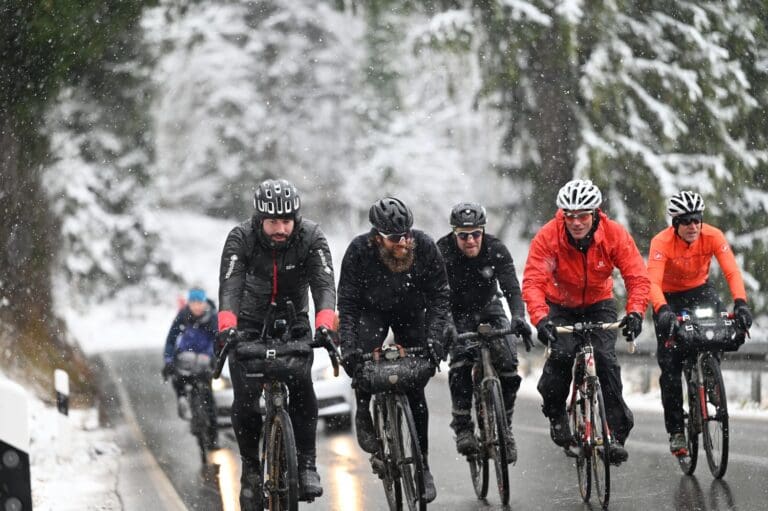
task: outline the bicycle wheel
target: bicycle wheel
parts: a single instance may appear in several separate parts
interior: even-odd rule
[[[378,467],[377,474],[382,480],[388,505],[391,511],[397,511],[402,509],[402,497],[401,488],[397,471],[394,461],[396,456],[396,452],[393,440],[391,436],[388,432],[386,416],[385,398],[373,397],[373,415],[375,431],[380,442],[378,455],[381,465]]]
[[[264,488],[267,499],[268,509],[275,511],[296,511],[298,507],[298,473],[296,448],[291,421],[286,410],[279,410],[272,418],[269,428],[269,436],[267,446],[264,483]]]
[[[418,510],[425,511],[428,504],[423,497],[424,492],[423,469],[423,459],[417,436],[415,424],[407,398],[403,395],[395,395],[394,418],[388,422],[395,428],[394,437],[397,464],[401,481],[404,499],[408,509],[412,511]]]
[[[487,497],[489,478],[489,467],[486,438],[484,432],[483,404],[482,403],[481,393],[476,389],[473,393],[473,406],[475,418],[474,425],[475,429],[474,432],[477,444],[479,447],[478,452],[466,457],[469,464],[474,490],[479,499],[483,499]]]
[[[485,426],[486,442],[492,450],[491,456],[494,461],[497,485],[502,504],[506,506],[508,504],[510,495],[506,446],[506,417],[498,381],[489,379],[485,397]]]
[[[690,381],[690,369],[684,370],[682,385],[686,394],[685,404],[687,404],[687,409],[683,409],[684,425],[684,431],[686,435],[688,447],[688,455],[678,457],[678,463],[683,473],[687,475],[693,475],[697,466],[698,454],[698,436],[701,426],[701,418],[696,387]]]
[[[592,427],[592,439],[591,460],[593,476],[593,485],[600,503],[605,510],[608,506],[610,495],[610,470],[609,455],[611,444],[611,440],[606,415],[602,393],[599,385],[595,381],[595,389],[592,398],[592,409],[591,413]]]
[[[210,434],[210,421],[206,405],[204,384],[201,381],[191,387],[190,394],[190,399],[191,417],[190,426],[192,434],[196,437],[200,452],[201,461],[205,466],[208,462],[207,457],[208,449],[211,443]]]
[[[591,483],[592,479],[591,470],[592,465],[589,446],[585,443],[586,435],[586,428],[585,426],[587,414],[584,398],[579,395],[574,403],[571,403],[569,409],[570,421],[572,430],[576,444],[576,459],[575,464],[580,494],[584,502],[588,502],[591,495]]]
[[[703,433],[704,445],[710,470],[713,476],[718,479],[723,477],[727,469],[729,446],[729,424],[726,394],[719,362],[712,354],[708,354],[701,358],[703,394],[705,404],[706,416],[703,421]]]

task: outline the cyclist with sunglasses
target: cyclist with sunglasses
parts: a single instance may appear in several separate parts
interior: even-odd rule
[[[648,270],[651,281],[650,299],[653,307],[657,341],[657,359],[661,370],[660,383],[666,430],[670,436],[670,451],[677,456],[687,455],[687,443],[684,432],[681,374],[683,362],[686,355],[672,340],[678,314],[684,309],[691,310],[701,306],[710,307],[719,312],[726,310],[709,278],[709,273],[712,257],[716,258],[727,281],[734,302],[733,313],[740,329],[748,330],[752,323],[752,316],[746,301],[745,287],[739,268],[729,244],[720,230],[703,222],[704,202],[700,194],[690,191],[680,191],[669,198],[666,211],[672,218],[672,225],[656,235],[651,242],[648,260]]]
[[[444,358],[443,333],[449,318],[449,287],[442,258],[434,241],[424,232],[412,228],[414,214],[399,198],[386,197],[373,204],[368,212],[372,230],[354,238],[347,249],[342,262],[338,291],[339,329],[342,351],[342,364],[353,380],[361,367],[361,356],[381,346],[391,327],[396,343],[406,347],[431,346],[438,358]],[[429,417],[424,388],[420,386],[406,393],[411,408],[424,461],[425,500],[432,501],[436,495],[435,485],[427,462],[428,444],[427,434]],[[372,454],[376,453],[378,445],[369,408],[371,394],[356,387],[357,408],[355,421],[358,442],[363,450]]]
[[[451,291],[451,309],[455,327],[459,333],[475,331],[480,323],[488,323],[498,329],[508,328],[510,324],[503,307],[498,290],[500,286],[511,312],[514,330],[529,339],[532,331],[523,318],[525,313],[514,263],[507,247],[497,238],[485,232],[486,212],[482,205],[471,202],[462,202],[453,207],[450,216],[453,231],[436,242],[444,258]],[[471,416],[473,386],[471,372],[476,354],[466,348],[466,343],[454,342],[450,347],[449,385],[452,403],[452,417],[451,428],[455,431],[457,452],[466,455],[477,451]],[[517,372],[518,360],[515,340],[510,334],[497,346],[493,354],[494,364],[501,380],[503,398],[509,426],[507,444],[508,462],[513,463],[517,460],[517,452],[511,426],[514,404],[521,380]]]
[[[645,265],[634,241],[626,229],[611,219],[600,209],[603,194],[590,180],[572,180],[559,190],[556,201],[558,210],[554,218],[542,227],[532,240],[524,271],[522,293],[531,320],[537,327],[539,341],[550,346],[550,354],[544,366],[538,389],[543,398],[542,410],[550,422],[550,434],[555,444],[566,447],[571,443],[572,437],[565,406],[571,380],[576,344],[573,335],[558,335],[555,327],[580,322],[613,322],[617,320],[617,305],[613,293],[613,269],[619,269],[627,290],[626,315],[622,320],[622,333],[629,342],[641,332],[643,315],[647,305],[650,283]],[[597,373],[604,396],[608,422],[616,441],[611,446],[608,459],[617,465],[629,458],[624,444],[634,423],[632,414],[622,397],[621,373],[615,352],[616,330],[604,330],[594,334],[592,341],[597,363]]]

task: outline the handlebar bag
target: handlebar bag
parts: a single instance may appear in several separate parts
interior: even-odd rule
[[[301,341],[281,341],[268,340],[265,342],[259,341],[243,342],[238,345],[235,351],[234,363],[238,365],[246,377],[287,382],[311,379],[311,368],[313,360],[313,351],[309,343]]]
[[[744,343],[745,337],[744,333],[737,331],[733,320],[725,318],[707,318],[694,321],[684,321],[678,325],[676,338],[687,348],[696,351],[736,351]]]
[[[205,353],[196,353],[193,351],[183,351],[176,354],[174,363],[176,375],[180,377],[198,377],[198,376],[210,378],[213,365],[213,361],[211,356]]]
[[[356,386],[361,390],[371,393],[377,393],[389,391],[398,392],[407,392],[424,387],[435,373],[435,366],[428,359],[418,356],[406,356],[392,360],[383,359],[366,361],[363,365],[356,379]]]

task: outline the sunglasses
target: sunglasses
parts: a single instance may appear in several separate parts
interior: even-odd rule
[[[378,234],[389,241],[393,243],[398,243],[404,240],[408,240],[412,238],[412,233],[410,230],[402,233],[394,233],[390,234],[384,233],[379,231]]]
[[[685,226],[693,224],[698,225],[702,222],[702,219],[698,217],[686,217],[678,219],[679,224],[681,225],[685,225]]]
[[[593,215],[593,212],[591,211],[574,212],[564,211],[564,216],[566,221],[573,221],[577,220],[581,222],[585,221]]]
[[[475,231],[468,232],[464,231],[460,232],[456,232],[455,234],[459,239],[463,241],[467,241],[471,237],[476,240],[480,238],[483,234],[483,230],[473,230]]]

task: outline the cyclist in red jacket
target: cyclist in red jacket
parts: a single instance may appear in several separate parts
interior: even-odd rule
[[[543,398],[542,412],[549,418],[551,438],[557,445],[568,446],[572,439],[565,404],[569,389],[576,346],[572,335],[557,335],[556,326],[583,321],[613,322],[617,320],[617,306],[614,298],[612,272],[618,268],[626,285],[628,295],[622,333],[630,341],[642,330],[642,319],[647,303],[650,283],[644,262],[632,238],[625,228],[609,218],[599,208],[603,199],[600,190],[590,180],[572,180],[560,189],[556,202],[559,209],[554,218],[542,227],[532,241],[524,271],[522,293],[531,320],[537,327],[539,340],[550,347],[551,351],[538,384],[538,389]],[[599,379],[604,395],[608,422],[616,440],[608,454],[612,463],[619,464],[628,458],[624,443],[633,425],[633,416],[623,399],[620,369],[615,353],[616,331],[600,331],[593,339]]]
[[[657,360],[661,369],[660,384],[666,429],[670,437],[670,451],[677,456],[688,455],[683,421],[681,376],[683,361],[687,354],[670,341],[679,313],[684,309],[693,309],[701,305],[711,307],[718,311],[726,310],[709,278],[712,256],[716,258],[728,283],[734,302],[734,315],[739,327],[746,330],[751,326],[752,317],[746,301],[746,293],[741,273],[733,253],[722,232],[716,228],[703,222],[704,201],[699,194],[691,191],[682,191],[669,198],[667,212],[672,218],[672,225],[657,234],[651,241],[648,263],[648,270],[651,281],[650,297],[654,311],[657,342]]]

